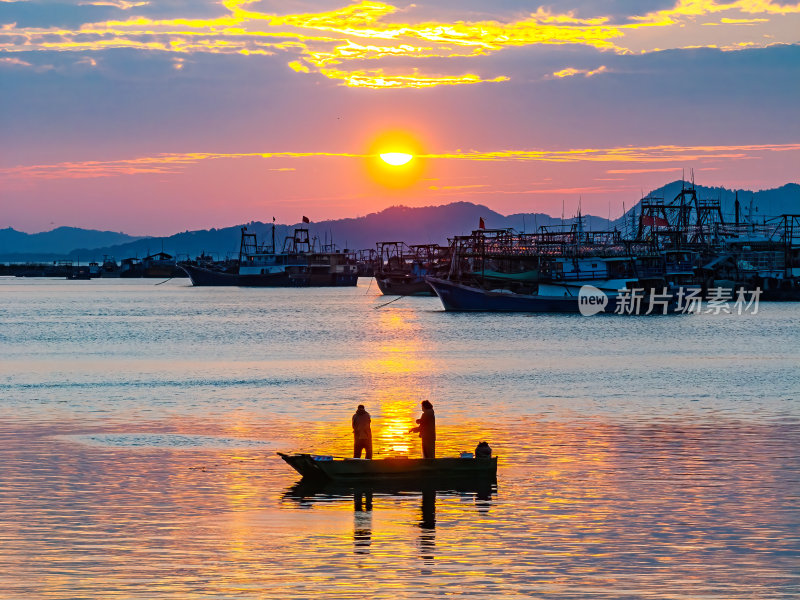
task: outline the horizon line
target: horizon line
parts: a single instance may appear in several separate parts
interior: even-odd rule
[[[246,226],[257,223],[269,225],[268,221],[252,220],[246,223],[238,223],[222,226],[210,226],[203,229],[185,230],[166,235],[133,234],[107,229],[96,229],[64,224],[56,226],[52,229],[31,232],[16,228],[12,225],[0,227],[0,231],[10,230],[27,235],[38,235],[52,232],[61,229],[74,229],[88,232],[111,233],[126,235],[137,239],[132,241],[138,241],[142,239],[167,239],[181,234]],[[480,204],[467,200],[457,200],[448,203],[414,206],[403,204],[390,205],[380,210],[354,216],[346,216],[321,220],[316,223],[328,223],[350,219],[354,220],[380,214],[392,209],[403,208],[411,210],[419,210],[444,207],[459,204],[467,204],[478,207],[482,207],[503,217],[511,217],[517,215],[542,215],[556,220],[562,217],[542,212],[519,212],[504,214],[484,204]],[[617,221],[630,212],[643,199],[657,190],[676,183],[693,183],[689,179],[677,179],[668,182],[644,195],[619,215],[613,218],[604,217],[588,213],[581,215],[585,218],[591,217],[605,221]],[[783,188],[792,185],[800,186],[800,182],[790,181],[775,187],[756,190],[746,189],[732,189],[721,186],[706,186],[699,184],[692,184],[696,188],[721,189],[730,192],[749,192],[754,194]],[[294,223],[275,223],[276,226],[291,227],[303,224],[301,220]],[[572,220],[578,215],[563,218]]]

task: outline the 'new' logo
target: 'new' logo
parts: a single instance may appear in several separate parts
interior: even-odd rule
[[[578,300],[580,313],[584,316],[591,316],[604,311],[608,303],[608,296],[601,290],[591,285],[583,285],[579,291]]]

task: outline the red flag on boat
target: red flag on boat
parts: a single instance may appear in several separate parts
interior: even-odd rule
[[[481,217],[479,219],[479,229],[486,229],[484,219]]]
[[[661,217],[648,215],[642,215],[642,226],[661,227],[666,227],[670,225],[667,220]]]
[[[310,223],[310,221],[308,217],[307,216],[303,216],[302,218],[302,222],[305,223]]]

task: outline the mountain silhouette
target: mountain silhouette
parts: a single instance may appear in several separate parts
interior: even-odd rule
[[[45,232],[30,234],[17,231],[11,228],[0,229],[0,258],[12,257],[5,260],[54,260],[62,258],[77,248],[98,248],[118,245],[139,240],[142,236],[132,236],[118,232],[91,230],[64,226]]]
[[[280,224],[275,227],[276,245],[281,248],[286,237],[291,235],[295,227],[307,227],[320,244],[333,242],[341,249],[361,249],[374,248],[377,241],[403,241],[409,244],[446,243],[451,236],[468,234],[477,227],[482,217],[487,228],[513,228],[518,231],[535,232],[538,227],[560,225],[563,219],[540,213],[523,213],[503,215],[485,206],[467,202],[456,202],[447,205],[420,207],[395,206],[357,218],[346,218],[307,224]],[[142,257],[162,250],[180,258],[195,257],[203,252],[221,258],[238,254],[241,228],[245,227],[262,241],[271,240],[272,224],[255,221],[243,225],[184,232],[166,237],[149,237],[139,238],[119,233],[63,227],[45,233],[27,234],[9,228],[0,230],[0,261],[72,259],[84,261],[99,260],[106,254],[117,258]],[[752,214],[754,219],[783,214],[800,213],[800,184],[790,183],[778,188],[757,191],[695,186],[699,199],[720,199],[725,220],[733,221],[734,201],[737,192],[743,217]],[[638,208],[638,202],[632,204],[625,216],[613,221],[596,216],[584,215],[585,229],[600,230],[615,228],[625,231],[632,212]],[[647,194],[670,202],[686,183],[677,180]],[[570,224],[575,220],[568,217],[563,223]]]

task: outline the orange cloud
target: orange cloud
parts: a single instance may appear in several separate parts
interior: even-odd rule
[[[123,175],[179,173],[186,167],[206,160],[223,159],[262,158],[297,158],[320,157],[362,158],[367,155],[344,153],[308,152],[310,153],[276,152],[276,153],[166,153],[150,157],[105,161],[64,162],[55,164],[22,166],[0,169],[0,176],[15,178],[46,179],[111,177]]]
[[[0,59],[0,64],[28,67],[33,67],[32,63],[13,57],[4,57]]]
[[[438,186],[429,186],[428,189],[434,191],[456,191],[469,190],[489,187],[489,184],[471,184],[467,185],[460,185]]]
[[[420,158],[433,158],[482,161],[528,161],[569,163],[574,162],[635,162],[650,163],[712,159],[744,159],[755,158],[759,153],[775,151],[800,151],[800,144],[781,144],[777,145],[688,146],[662,145],[656,146],[559,150],[523,150],[477,151],[421,155]]]
[[[649,173],[670,172],[674,172],[681,168],[679,167],[669,167],[667,168],[655,168],[633,169],[615,169],[607,170],[606,173],[611,174],[632,174]]]
[[[79,6],[89,5],[96,6],[109,6],[119,8],[123,10],[128,10],[135,7],[149,5],[149,1],[138,1],[134,2],[125,0],[97,0],[93,1],[78,2]]]
[[[562,78],[571,77],[577,75],[582,75],[586,77],[591,77],[601,73],[608,72],[607,66],[603,65],[593,70],[584,70],[572,68],[567,68],[553,73],[552,76],[558,78]]]
[[[727,24],[745,24],[750,25],[752,24],[769,22],[769,19],[758,18],[754,19],[737,19],[724,17],[720,19],[720,23]]]
[[[791,28],[783,26],[778,36],[766,39],[760,28],[768,26],[769,18],[751,18],[755,14],[774,16],[800,15],[800,4],[776,4],[770,0],[736,0],[728,3],[714,0],[678,0],[671,9],[653,12],[620,24],[612,24],[607,16],[576,18],[572,12],[555,14],[542,8],[524,18],[504,22],[497,20],[444,22],[438,21],[403,22],[399,8],[384,2],[365,0],[327,11],[278,15],[257,10],[257,0],[223,0],[222,7],[228,13],[209,19],[182,18],[159,20],[141,16],[96,23],[87,23],[76,29],[3,26],[0,30],[0,51],[13,52],[44,50],[83,51],[124,48],[182,53],[267,54],[282,52],[292,55],[287,65],[298,73],[316,73],[350,87],[388,88],[470,84],[507,81],[512,75],[443,72],[422,73],[412,63],[423,58],[469,58],[495,53],[510,47],[577,44],[620,53],[658,50],[651,35],[642,35],[639,30],[652,32],[656,28],[672,30],[693,26],[700,17],[720,14],[722,23],[760,26],[736,29],[742,37],[731,41],[719,28],[697,28],[692,45],[736,49],[752,45],[797,42]],[[123,0],[98,0],[85,3],[115,6],[132,12],[146,2]],[[366,67],[367,63],[380,62],[390,57],[406,59],[403,66]],[[589,76],[602,72],[602,68],[591,72],[566,68],[553,74],[558,78],[581,74]],[[662,49],[688,47],[685,43],[666,35],[660,39]],[[706,38],[695,42],[702,29]]]
[[[420,154],[418,158],[467,161],[574,163],[584,162],[651,163],[687,163],[696,161],[730,159],[739,160],[755,159],[769,152],[800,152],[800,143],[796,144],[709,146],[677,146],[671,145],[611,148],[592,148],[561,150],[518,150],[476,151],[430,154]],[[247,153],[166,153],[148,157],[107,161],[66,162],[42,165],[25,165],[0,169],[0,178],[29,179],[59,179],[112,177],[126,175],[180,173],[187,167],[207,160],[236,159],[289,159],[322,158],[353,159],[376,158],[374,154],[335,152],[251,152]],[[621,174],[674,171],[677,167],[608,170],[608,174]],[[278,170],[291,170],[285,167]]]
[[[675,24],[685,17],[694,18],[716,13],[734,11],[746,14],[760,14],[783,15],[800,13],[800,3],[794,4],[779,4],[769,0],[735,0],[731,2],[719,2],[715,0],[678,0],[673,8],[653,12],[640,17],[633,17],[633,20],[644,23],[657,24]]]

